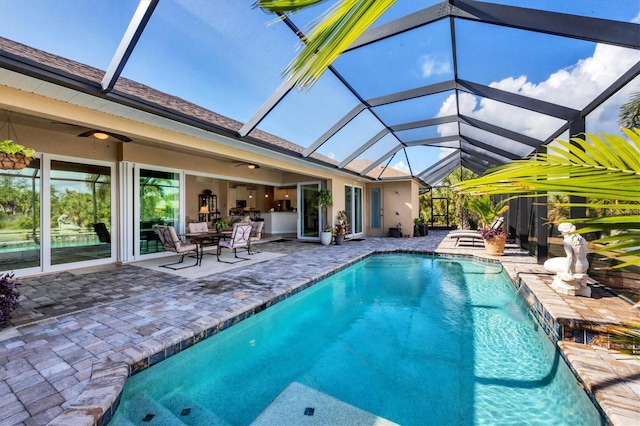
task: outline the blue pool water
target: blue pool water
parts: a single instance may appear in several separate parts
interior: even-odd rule
[[[185,406],[201,417],[190,424],[214,424],[249,425],[291,382],[297,382],[351,405],[402,425],[497,424],[530,425],[597,425],[602,423],[598,413],[550,342],[529,317],[499,265],[485,264],[466,260],[417,255],[382,255],[371,257],[171,358],[128,379],[117,414],[111,424],[181,424],[179,419],[187,420]],[[155,415],[150,421],[142,421],[149,414]]]

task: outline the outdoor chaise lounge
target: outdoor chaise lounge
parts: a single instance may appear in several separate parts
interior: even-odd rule
[[[455,230],[450,232],[447,236],[447,238],[456,239],[456,246],[458,245],[461,239],[471,239],[474,246],[476,240],[483,240],[483,238],[479,231],[473,230]],[[498,216],[493,222],[490,227],[490,229],[499,229],[502,225],[504,221],[504,217]]]

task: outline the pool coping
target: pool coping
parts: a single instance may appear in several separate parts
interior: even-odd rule
[[[244,300],[254,299],[244,310],[231,313],[224,318],[214,318],[211,324],[194,324],[193,331],[174,336],[174,341],[161,343],[161,347],[154,347],[143,341],[140,358],[131,363],[120,361],[100,361],[93,364],[89,382],[74,402],[48,424],[54,426],[73,425],[105,425],[109,423],[118,408],[123,389],[127,379],[168,358],[306,289],[354,264],[374,255],[395,254],[410,254],[431,255],[444,258],[462,258],[482,262],[500,264],[517,292],[526,291],[525,300],[533,317],[541,326],[575,376],[578,382],[608,424],[627,424],[639,412],[631,407],[639,405],[640,398],[633,392],[629,393],[617,387],[614,393],[606,392],[599,386],[600,380],[593,380],[594,363],[601,380],[603,374],[608,382],[620,377],[613,369],[602,361],[603,353],[594,356],[590,353],[586,358],[595,362],[585,364],[585,351],[596,352],[584,342],[563,342],[567,329],[579,327],[581,323],[580,316],[564,305],[561,310],[556,306],[547,307],[536,294],[547,291],[555,294],[543,280],[544,272],[525,272],[507,264],[500,257],[477,254],[464,254],[399,248],[393,249],[373,250],[365,254],[357,255],[317,276],[291,286],[278,293],[272,293],[259,300],[250,296]],[[584,320],[583,325],[590,325]]]

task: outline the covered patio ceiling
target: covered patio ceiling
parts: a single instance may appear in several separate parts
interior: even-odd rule
[[[27,23],[34,13],[0,0],[0,14],[10,18],[11,25],[0,31],[0,36],[102,70],[100,85],[85,79],[70,83],[70,73],[51,72],[56,63],[43,63],[4,48],[0,52],[1,68],[62,85],[246,143],[276,150],[279,154],[340,170],[371,180],[416,178],[426,185],[435,185],[461,165],[481,175],[492,167],[520,158],[557,138],[584,132],[614,131],[618,108],[640,87],[640,6],[636,0],[618,2],[626,6],[615,11],[607,1],[568,2],[535,1],[536,9],[521,7],[524,1],[481,2],[468,0],[428,1],[401,0],[343,54],[312,89],[300,92],[278,74],[295,54],[296,39],[304,36],[308,22],[327,5],[278,19],[251,7],[251,2],[180,2],[169,0],[142,0],[138,2],[91,2],[96,13],[100,7],[115,20],[109,33],[96,29],[101,48],[84,44],[70,29],[68,39],[61,35],[55,46],[14,29],[15,20]],[[126,80],[138,82],[232,119],[236,125],[213,123],[200,114],[173,110],[170,105],[149,103],[119,89]],[[50,20],[70,18],[69,28],[80,28],[86,5],[72,1],[71,15],[57,2],[44,2],[51,8]],[[205,40],[198,31],[199,25],[209,31]]]

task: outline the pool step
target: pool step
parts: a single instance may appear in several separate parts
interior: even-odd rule
[[[122,417],[116,416],[118,417],[114,417],[108,425],[111,426],[135,426],[135,423],[131,422],[130,420],[123,417]]]
[[[226,422],[207,409],[201,406],[188,397],[181,393],[177,392],[173,392],[160,399],[160,402],[185,424],[197,426],[203,425],[212,426],[231,426]]]
[[[180,417],[175,415],[166,407],[157,401],[145,395],[142,395],[125,402],[120,406],[119,411],[124,408],[123,417],[137,425],[154,426],[171,426],[185,424]]]
[[[351,405],[297,382],[291,382],[253,422],[251,426],[272,426],[277,425],[281,426],[316,425],[385,426],[398,426],[397,424]]]

